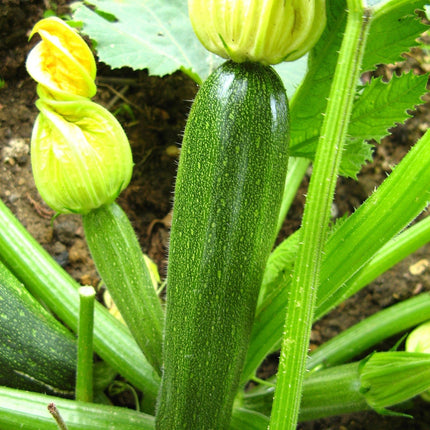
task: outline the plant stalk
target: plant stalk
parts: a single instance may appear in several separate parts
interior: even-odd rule
[[[344,363],[382,341],[392,336],[400,333],[430,319],[430,293],[424,293],[417,296],[401,302],[382,310],[358,323],[329,340],[314,351],[310,356],[307,363],[307,370],[315,369],[317,366],[328,367]]]
[[[93,339],[94,317],[94,311],[95,291],[93,287],[89,286],[79,287],[80,306],[79,310],[78,331],[78,346],[76,384],[76,391],[75,396],[77,401],[92,402],[93,398]]]
[[[48,404],[53,402],[61,413],[61,417],[67,425],[68,430],[137,430],[154,430],[154,420],[153,416],[122,407],[76,401],[32,392],[4,387],[0,387],[0,429],[45,430],[59,430],[46,409]]]
[[[86,239],[97,269],[127,325],[148,360],[157,372],[161,375],[162,357],[162,336],[164,317],[160,301],[153,285],[151,275],[145,261],[135,233],[125,213],[115,202],[99,208],[83,215],[83,222]]]
[[[271,430],[292,430],[296,428],[299,413],[307,352],[313,316],[313,311],[319,280],[319,274],[330,214],[330,209],[332,201],[354,98],[356,85],[359,78],[370,21],[360,0],[348,0],[349,11],[345,33],[340,52],[317,151],[302,223],[301,242],[299,249],[291,288],[283,338],[278,375],[278,382],[275,394],[270,426]]]
[[[359,361],[308,373],[304,379],[299,421],[305,421],[372,409],[378,412],[386,414],[399,414],[385,409],[390,406],[399,405],[424,392],[429,387],[430,383],[428,378],[430,358],[429,354],[396,351],[375,353]],[[265,415],[270,415],[273,389],[266,386],[258,386],[245,393],[243,400],[243,406],[249,410],[253,410]],[[275,382],[275,378],[271,378],[270,382]]]
[[[0,203],[0,259],[29,290],[34,296],[38,297],[68,326],[77,333],[77,323],[79,310],[78,285],[51,257],[14,216],[1,200]],[[159,379],[135,342],[126,326],[110,314],[107,309],[97,302],[95,308],[94,342],[94,351],[129,381],[145,393],[145,403],[150,411],[153,408],[158,391]]]
[[[347,295],[350,296],[356,293],[375,279],[416,250],[430,242],[430,216],[427,217],[408,228],[388,242],[375,254],[373,258],[352,277],[348,281]]]

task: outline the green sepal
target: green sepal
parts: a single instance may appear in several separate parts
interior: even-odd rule
[[[367,358],[360,366],[359,372],[361,385],[360,390],[369,406],[376,410],[382,410],[390,406],[396,405],[416,396],[430,389],[430,354],[404,352],[397,351],[393,352],[376,353]]]
[[[34,178],[39,192],[47,204],[58,213],[86,213],[105,204],[111,203],[128,184],[131,178],[133,165],[129,142],[121,126],[115,117],[103,107],[88,100],[62,101],[40,99],[35,103],[40,112],[35,122],[31,139],[31,159]]]

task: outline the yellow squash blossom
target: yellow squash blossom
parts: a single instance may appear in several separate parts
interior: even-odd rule
[[[38,82],[51,97],[61,101],[78,97],[92,98],[96,92],[95,78],[96,74],[96,65],[92,52],[83,39],[73,29],[60,19],[55,17],[50,17],[37,22],[30,35],[30,39],[34,34],[39,33],[42,40],[32,49],[28,56],[26,65],[29,73],[34,80]]]
[[[230,58],[235,62],[253,61],[267,65],[296,60],[309,51],[318,40],[325,26],[326,21],[325,0],[189,0],[189,14],[195,33],[203,45],[210,51],[224,58]]]

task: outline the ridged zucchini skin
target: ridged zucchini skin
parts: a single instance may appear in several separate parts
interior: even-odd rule
[[[176,181],[167,278],[167,299],[164,347],[164,367],[155,427],[160,430],[186,429],[191,430],[227,429],[252,326],[256,302],[266,261],[273,245],[288,161],[288,102],[282,82],[272,68],[255,63],[235,63],[228,61],[219,67],[200,88],[192,107],[185,130]]]
[[[72,397],[74,393],[77,352],[77,347],[75,338],[65,327],[43,308],[0,261],[0,385],[65,397]]]

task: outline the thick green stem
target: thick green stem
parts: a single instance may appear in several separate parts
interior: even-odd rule
[[[419,215],[427,203],[430,195],[428,182],[430,178],[428,166],[430,142],[430,132],[427,132],[423,137],[412,149],[378,189],[336,232],[327,243],[321,276],[323,283],[319,291],[315,311],[315,319],[319,319],[336,306],[358,291],[386,270],[429,241],[430,237],[430,219],[423,220],[397,236],[398,232]],[[339,249],[344,250],[340,254]]]
[[[381,185],[352,216],[348,218],[328,240],[324,252],[324,260],[321,272],[321,288],[319,289],[315,312],[315,320],[320,318],[355,292],[366,279],[355,273],[365,264],[391,239],[415,219],[428,203],[430,194],[429,189],[430,170],[428,169],[430,141],[430,130],[416,144]],[[403,253],[403,245],[397,248],[394,241],[394,253],[388,247],[384,251],[387,264],[392,257],[396,261]],[[383,267],[385,258],[377,263],[378,257],[373,268],[364,275],[368,277],[374,269],[376,274]],[[412,236],[410,244],[406,241],[406,251],[409,246],[413,249],[415,240]],[[351,284],[350,280],[353,276],[357,276]]]
[[[54,403],[60,412],[63,420],[67,425],[68,430],[137,430],[154,430],[154,417],[149,415],[121,407],[90,403],[64,399],[47,395],[3,387],[0,387],[0,429],[41,430],[58,430],[57,425],[47,411],[48,403]]]
[[[103,206],[83,216],[83,223],[87,242],[98,271],[106,285],[122,316],[144,354],[157,372],[161,375],[162,357],[161,359],[162,331],[164,318],[160,301],[152,282],[151,275],[146,264],[135,233],[126,215],[117,204],[112,204]]]
[[[405,230],[400,234],[385,244],[366,265],[361,268],[348,282],[347,295],[351,296],[389,269],[419,248],[430,242],[430,217],[428,216]]]
[[[427,133],[411,150],[374,194],[331,235],[327,242],[321,269],[321,285],[317,294],[317,304],[321,297],[325,297],[320,307],[315,310],[314,322],[326,314],[335,304],[339,303],[372,281],[382,273],[430,241],[430,216],[407,228],[407,226],[425,207],[429,198],[430,171],[427,167],[430,144],[430,132]],[[287,273],[261,302],[257,310],[250,344],[242,378],[244,384],[252,376],[267,354],[280,348],[289,290],[291,282],[288,269]],[[290,242],[295,236],[290,236],[286,241]],[[284,247],[288,243],[284,243],[277,248]]]
[[[376,344],[388,338],[411,328],[429,319],[430,317],[430,293],[424,293],[420,295],[399,303],[381,311],[369,317],[339,334],[321,346],[309,357],[307,365],[308,371],[318,366],[329,367],[346,362]]]
[[[304,421],[317,419],[325,417],[366,410],[370,409],[366,402],[366,399],[360,391],[360,387],[359,370],[360,362],[354,362],[346,365],[338,366],[321,371],[311,372],[305,377],[303,385],[303,396],[300,410],[299,421]],[[266,415],[270,415],[273,393],[274,388],[260,385],[246,392],[243,399],[244,406],[249,409],[254,410]],[[269,379],[276,385],[276,377]]]
[[[89,286],[79,287],[80,306],[79,310],[78,331],[78,352],[75,396],[77,401],[92,402],[93,398],[93,339],[94,317],[94,311],[95,291],[93,287]]]
[[[39,298],[68,326],[76,332],[79,308],[78,290],[79,286],[53,259],[17,220],[6,206],[0,200],[0,259],[30,291],[34,295]],[[159,384],[159,379],[147,361],[125,325],[110,315],[107,309],[97,302],[95,308],[94,345],[95,352],[133,384],[145,393],[145,403],[149,409],[154,406]]]
[[[298,253],[290,295],[284,331],[277,385],[270,425],[271,430],[295,429],[299,412],[307,352],[313,316],[313,311],[319,280],[319,275],[332,201],[354,97],[356,84],[359,78],[361,61],[363,56],[370,20],[365,11],[361,1],[357,0],[348,1],[349,13],[345,33],[340,52],[317,152],[302,224],[301,243]]]

